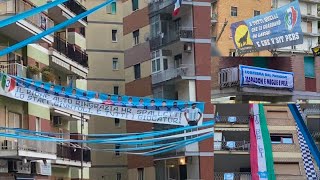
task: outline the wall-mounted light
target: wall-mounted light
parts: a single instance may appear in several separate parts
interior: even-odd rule
[[[179,159],[179,164],[181,165],[185,165],[186,164],[186,160],[185,157],[183,157]]]

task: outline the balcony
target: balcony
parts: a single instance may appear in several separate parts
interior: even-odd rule
[[[196,76],[195,75],[195,66],[192,64],[183,64],[179,66],[181,67],[175,68],[171,68],[163,71],[157,72],[159,73],[152,74],[152,84],[156,84],[160,83],[174,79],[178,78],[185,79],[188,77]]]
[[[284,98],[290,98],[293,94],[292,89],[287,89],[272,87],[267,87],[251,85],[240,86],[240,72],[239,67],[231,67],[229,68],[225,68],[220,70],[218,74],[218,84],[220,88],[219,90],[213,90],[212,92],[214,96],[219,97],[223,97],[222,95],[226,96],[247,95],[260,97],[263,96],[281,96]]]
[[[305,104],[300,106],[305,110],[303,110],[304,114],[309,115],[320,115],[320,104]]]
[[[211,22],[212,24],[217,23],[218,19],[218,14],[216,13],[212,13],[211,16]]]
[[[214,144],[214,150],[217,151],[221,151],[238,152],[248,152],[249,154],[250,146],[250,142],[246,141],[215,141]]]
[[[247,125],[249,125],[249,122],[250,116],[218,116],[220,117],[215,117],[215,120],[216,124],[222,124],[233,125],[237,124],[242,125],[242,124]]]
[[[50,28],[54,26],[54,22],[49,18],[47,14],[43,13],[39,13],[32,16],[22,20],[20,20],[7,26],[0,28],[0,32],[13,39],[19,42],[44,31],[45,30]],[[34,5],[25,0],[9,0],[4,3],[0,3],[0,20],[16,15],[20,13],[31,9],[35,7]],[[53,43],[53,35],[49,35],[42,38],[39,42]]]
[[[80,4],[77,0],[69,0],[69,1],[49,9],[48,10],[48,14],[52,17],[55,22],[60,23],[72,18],[86,11],[86,8]],[[69,26],[69,28],[82,27],[88,26],[87,25],[87,17],[84,18]],[[50,3],[53,0],[49,0]]]
[[[27,72],[27,68],[21,64],[18,63],[18,61],[0,61],[0,72],[15,76],[26,77]]]
[[[249,172],[215,172],[214,175],[214,179],[217,180],[224,180],[229,178],[224,178],[227,177],[231,177],[228,179],[241,180],[251,180],[251,173]]]
[[[81,166],[81,148],[79,145],[63,144],[57,144],[57,158],[54,162],[54,164],[65,165],[79,167]],[[91,167],[91,150],[87,148],[83,148],[83,166],[86,167]]]
[[[0,143],[1,141],[0,156],[0,157],[9,158],[15,158],[19,159],[22,157],[24,157],[28,159],[56,159],[56,144],[55,142],[35,141],[22,139],[6,138],[8,139],[1,138]]]
[[[153,0],[149,3],[148,8],[149,6],[149,13],[152,14],[169,6],[174,4],[176,2],[173,0]]]
[[[149,42],[150,44],[150,48],[151,50],[155,50],[159,49],[164,46],[168,45],[175,42],[179,40],[183,42],[192,42],[192,40],[194,37],[194,33],[193,28],[187,27],[183,27],[185,28],[180,28],[179,30],[175,30],[171,31],[167,34],[160,33],[158,36],[151,38]]]
[[[55,37],[55,41],[53,45],[53,48],[51,48],[49,53],[51,58],[50,61],[51,64],[62,71],[68,74],[74,74],[78,75],[82,77],[86,77],[88,72],[88,55],[83,51],[79,48],[78,48],[73,44],[71,44],[62,39],[58,37]]]

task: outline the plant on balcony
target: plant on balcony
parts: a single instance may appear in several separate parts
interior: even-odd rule
[[[31,76],[38,75],[40,73],[40,69],[36,66],[28,66],[27,69],[27,71],[30,77]]]
[[[56,75],[55,77],[54,71],[53,69],[47,66],[48,67],[45,67],[41,70],[42,74],[42,80],[45,82],[54,82],[56,79]]]

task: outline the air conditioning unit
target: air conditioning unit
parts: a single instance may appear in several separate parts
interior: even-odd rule
[[[61,117],[59,116],[53,116],[52,119],[53,126],[57,127],[62,125]]]
[[[18,172],[18,170],[17,161],[8,161],[8,170],[9,174],[11,172]]]
[[[190,43],[185,43],[184,46],[184,52],[188,52],[188,53],[192,52],[192,44]]]

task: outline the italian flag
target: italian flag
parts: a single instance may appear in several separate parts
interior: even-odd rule
[[[174,3],[174,7],[173,16],[177,16],[179,12],[181,6],[182,0],[176,0],[175,5]]]
[[[10,77],[10,76],[3,74],[1,80],[1,85],[2,89],[6,92],[9,92],[15,89],[16,85],[16,83],[15,79]]]
[[[276,179],[274,171],[274,165],[273,160],[272,147],[270,135],[267,127],[267,123],[264,111],[264,108],[262,104],[250,104],[250,108],[252,116],[250,118],[250,158],[251,168],[252,180],[274,180]]]

